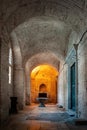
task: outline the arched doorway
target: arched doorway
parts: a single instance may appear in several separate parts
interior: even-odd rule
[[[53,67],[49,65],[45,64],[44,65],[40,65],[34,68],[31,72],[31,86],[30,97],[31,103],[37,103],[36,97],[37,98],[39,93],[47,93],[48,100],[47,103],[57,103],[57,83],[58,71]]]

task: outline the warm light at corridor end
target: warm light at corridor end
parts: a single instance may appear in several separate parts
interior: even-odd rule
[[[31,78],[46,78],[44,77],[48,78],[53,77],[51,76],[56,77],[58,76],[58,71],[56,70],[57,69],[49,65],[40,65],[36,67],[32,70],[31,74]]]
[[[38,93],[43,92],[47,93],[49,98],[48,102],[56,103],[57,95],[57,85],[58,73],[57,69],[51,66],[52,65],[43,64],[45,65],[40,65],[34,68],[31,73],[31,102],[34,103],[36,102],[36,99],[38,95]],[[41,86],[45,86],[44,88]]]

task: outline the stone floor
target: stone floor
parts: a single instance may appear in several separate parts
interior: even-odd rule
[[[9,119],[5,122],[2,125],[0,129],[1,130],[87,130],[87,126],[76,126],[74,122],[75,120],[75,116],[70,112],[65,111],[63,108],[59,108],[55,105],[46,105],[46,107],[38,107],[37,105],[34,105],[30,106],[26,106],[24,110],[19,112],[17,113],[19,114],[11,115],[10,115]]]

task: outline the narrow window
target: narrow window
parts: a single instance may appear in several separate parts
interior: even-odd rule
[[[13,83],[12,82],[12,49],[10,47],[9,52],[9,84]]]

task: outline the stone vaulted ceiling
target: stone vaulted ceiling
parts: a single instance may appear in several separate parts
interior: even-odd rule
[[[59,56],[64,57],[66,53],[70,35],[73,30],[79,33],[80,30],[86,26],[87,22],[87,1],[85,0],[7,0],[3,0],[3,1],[1,5],[1,12],[2,20],[5,25],[6,26],[9,33],[13,33],[12,38],[14,37],[14,33],[20,47],[22,54],[24,60],[26,56],[27,57],[29,58],[32,56],[40,52],[52,52]]]
[[[14,30],[16,34],[19,44],[20,44],[23,56],[24,57],[25,57],[27,53],[30,57],[31,56],[38,53],[43,52],[51,51],[56,53],[56,54],[58,53],[62,55],[64,55],[66,45],[68,41],[68,37],[70,32],[70,28],[67,28],[67,27],[64,23],[54,19],[50,17],[48,17],[42,16],[44,17],[39,17],[33,18],[30,20],[22,24]]]

